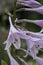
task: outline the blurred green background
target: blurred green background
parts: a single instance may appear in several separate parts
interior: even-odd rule
[[[2,7],[2,9],[1,9],[1,7],[0,8],[2,12],[0,12],[0,65],[10,65],[9,57],[8,57],[7,52],[4,49],[5,48],[5,45],[3,43],[7,39],[8,33],[9,32],[9,28],[10,26],[9,26],[8,15],[7,14],[5,14],[5,12],[4,12],[4,8],[8,7],[7,8],[10,8],[10,10],[8,9],[13,14],[13,5],[11,6],[11,4],[13,3],[13,0],[11,0],[12,3],[10,3],[8,4],[8,2],[10,2],[10,0],[8,0],[8,2],[6,2],[7,0],[5,1],[5,0],[0,0],[0,3],[3,3],[5,1],[5,3],[7,3],[7,4],[5,4],[5,6],[4,7]],[[18,19],[24,19],[25,18],[25,19],[31,19],[32,20],[33,19],[33,20],[37,20],[37,19],[43,19],[43,15],[40,14],[35,12],[24,12],[24,11],[18,12],[16,13],[16,17],[18,17]],[[33,32],[39,32],[42,29],[38,26],[34,24],[31,23],[20,23],[19,24],[17,23],[17,25],[18,25],[24,28],[26,28],[27,30],[33,31]],[[35,61],[33,61],[32,57],[28,56],[27,58],[24,58],[21,56],[24,55],[23,51],[17,50],[15,51],[15,54],[14,54],[14,50],[15,48],[13,47],[13,45],[11,46],[12,49],[11,49],[11,53],[13,57],[14,55],[17,55],[23,58],[26,61],[29,63],[31,62],[32,65],[37,65]],[[21,40],[22,45],[21,46],[22,48],[26,48],[26,45],[25,45],[25,40]],[[42,56],[43,57],[43,52],[39,51],[39,53],[38,56]],[[20,65],[24,65],[21,62],[19,62],[19,60],[17,58],[14,57],[20,64]],[[43,0],[36,0],[39,1],[40,3],[43,4]],[[2,6],[2,4],[0,4],[0,6]],[[10,5],[9,4],[10,4]],[[2,10],[3,10],[3,11]],[[13,50],[13,51],[12,50]],[[17,52],[17,53],[16,53]]]

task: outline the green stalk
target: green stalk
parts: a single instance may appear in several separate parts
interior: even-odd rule
[[[12,19],[13,25],[16,18],[16,0],[14,0],[14,4],[13,13],[13,17]]]

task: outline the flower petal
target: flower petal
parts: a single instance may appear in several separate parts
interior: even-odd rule
[[[34,0],[29,0],[25,1],[19,0],[17,1],[21,3],[20,4],[28,7],[32,7],[32,8],[41,6],[42,5],[38,2]]]
[[[19,49],[21,45],[20,37],[16,34],[15,33],[14,38],[15,39],[13,43],[13,44],[16,49]]]
[[[38,64],[39,65],[43,65],[43,58],[37,57],[36,56],[36,61]]]
[[[41,6],[37,8],[23,8],[16,10],[18,11],[22,11],[20,10],[27,11],[34,11],[43,15],[43,6]]]

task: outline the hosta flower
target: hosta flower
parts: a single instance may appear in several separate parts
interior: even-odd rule
[[[26,40],[27,42],[27,48],[30,49],[34,47],[35,45],[35,47],[41,49],[39,48],[43,48],[43,38],[39,39],[41,38],[37,38],[33,37],[35,38],[32,37],[31,38]]]
[[[27,54],[30,54],[33,58],[34,59],[36,55],[37,55],[39,50],[41,49],[39,48],[43,48],[43,37],[42,39],[38,38],[34,38],[36,37],[28,39],[26,45],[27,43],[27,51],[30,52]],[[29,50],[30,51],[28,51],[28,50]]]
[[[30,37],[32,36],[26,35],[26,31],[20,30],[22,29],[17,28],[20,32],[24,32],[24,34],[22,34],[18,33],[19,37],[26,40],[27,49],[26,56],[29,55],[31,55],[33,58],[34,59],[37,54],[39,49],[36,47],[37,46],[39,45],[37,45],[35,46],[36,42],[34,42],[40,40],[40,38]],[[28,32],[28,31],[27,30],[27,32]]]
[[[39,50],[41,49],[39,48],[43,48],[43,39],[38,39],[40,40],[34,40],[36,41],[33,40],[29,42],[28,40],[27,47],[27,51],[29,52],[26,52],[26,56],[29,55],[33,57],[34,60],[36,56],[37,55]],[[32,47],[31,45],[32,43]],[[29,46],[30,46],[30,47],[29,48]]]
[[[21,37],[24,37],[26,39],[27,38],[28,39],[28,36],[30,36],[33,37],[34,40],[35,40],[35,38],[43,38],[43,34],[41,32],[43,32],[43,27],[40,32],[31,32],[31,31],[25,29],[22,30],[22,29],[17,28],[18,30],[21,31],[22,34],[20,34],[18,33],[18,35],[20,35]],[[23,20],[25,21],[23,18],[22,20],[16,20],[20,22],[22,22]],[[22,35],[24,35],[22,36]],[[28,35],[26,36],[26,35]],[[34,38],[34,37],[36,37]],[[24,36],[25,36],[25,37]]]
[[[10,28],[9,34],[7,40],[3,43],[6,44],[5,50],[6,48],[6,50],[10,48],[10,47],[13,42],[14,47],[17,49],[19,49],[21,44],[20,39],[20,38],[25,39],[27,39],[31,37],[27,35],[26,35],[24,31],[18,31],[12,24],[11,18],[9,16]]]
[[[16,29],[12,24],[11,18],[9,16],[10,28],[9,34],[7,40],[3,43],[6,44],[5,50],[6,48],[6,50],[9,49],[9,48],[13,42],[14,47],[18,49],[20,48],[20,39],[18,35],[16,34],[19,33]]]
[[[33,7],[32,8],[41,6],[41,4],[35,0],[18,0],[16,1],[20,3],[19,4],[29,7]]]
[[[27,54],[23,57],[27,57],[27,55],[30,55],[34,60],[36,56],[37,55],[40,48],[41,47],[37,47],[39,46],[34,44],[37,44],[34,42],[40,40],[36,38],[35,39],[30,37],[31,38],[26,40],[27,50],[23,49],[25,50],[21,49]]]
[[[43,37],[40,38],[40,37],[37,37],[37,36],[43,35],[43,34],[40,33],[35,33],[36,34],[36,37],[34,35],[32,36],[32,34],[34,34],[33,32],[27,31],[25,30],[25,31],[23,31],[19,29],[21,32],[24,32],[24,34],[20,34],[21,37],[26,40],[27,47],[28,49],[31,49],[33,46],[40,47],[40,48],[43,48]],[[25,33],[27,32],[28,34]],[[29,33],[31,33],[30,35]],[[29,35],[28,34],[29,34]]]
[[[30,32],[31,34],[31,35],[27,35],[27,37],[25,40],[26,40],[27,50],[25,57],[27,57],[27,55],[29,55],[33,57],[34,60],[36,56],[37,55],[40,48],[43,48],[43,36],[41,39],[39,36],[39,39],[36,35],[36,38],[34,35],[32,36],[32,32]],[[28,33],[30,31],[26,31],[27,30],[23,31],[25,35],[22,37],[25,37],[26,36],[26,32]],[[37,34],[38,36],[42,34],[38,33],[34,33]],[[20,30],[20,29],[19,28],[19,30]],[[21,31],[22,33],[22,30]],[[20,36],[21,36],[21,35],[20,34]],[[38,42],[39,42],[39,43],[38,44]],[[25,50],[24,49],[24,51],[25,51]]]
[[[33,8],[23,8],[16,10],[19,11],[23,11],[21,10],[26,11],[33,11],[34,13],[34,11],[43,15],[43,6],[39,6],[41,7]]]
[[[34,40],[37,40],[38,38],[43,38],[43,34],[40,34],[40,32],[31,32],[31,31],[24,29],[23,30],[19,28],[17,28],[22,34],[20,34],[18,33],[18,35],[20,35],[21,36],[21,38],[23,38],[26,39],[27,38],[28,39],[29,37],[32,37]],[[34,38],[34,37],[36,37]],[[25,36],[25,37],[24,37]],[[35,39],[36,38],[36,39]]]
[[[30,22],[35,24],[41,27],[42,29],[43,27],[43,20],[33,20],[25,19],[21,19],[16,21],[19,23],[20,22]]]
[[[10,28],[9,34],[7,40],[3,43],[6,43],[6,48],[4,49],[9,49],[12,43],[13,43],[14,47],[18,49],[19,49],[21,44],[20,45],[21,41],[20,43],[20,38],[25,39],[25,40],[30,38],[30,36],[25,34],[26,30],[25,32],[23,31],[19,31],[12,25],[11,18],[9,16]]]
[[[34,42],[32,44],[34,43],[34,45],[29,49],[29,43],[27,44],[27,51],[25,57],[27,57],[27,55],[30,55],[32,58],[35,59],[36,55],[37,55],[40,48],[38,46],[35,46],[35,43]],[[30,43],[31,44],[31,43]]]
[[[30,36],[26,41],[28,47],[30,50],[33,46],[34,44],[35,46],[35,41],[37,41],[41,39],[39,38],[32,37]]]
[[[19,65],[19,63],[12,57],[10,52],[8,48],[7,53],[8,54],[10,61],[10,65]]]
[[[28,31],[26,31],[26,35],[27,35],[38,38],[43,38],[43,33],[42,35],[39,31],[39,33]]]
[[[20,22],[28,22],[33,23],[39,26],[40,28],[41,26],[41,30],[40,33],[43,32],[43,20],[33,20],[25,19],[22,19],[15,21],[19,23]]]

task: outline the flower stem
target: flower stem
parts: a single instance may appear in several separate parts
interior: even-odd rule
[[[14,4],[13,13],[13,17],[12,19],[13,25],[16,18],[16,0],[14,0]]]

